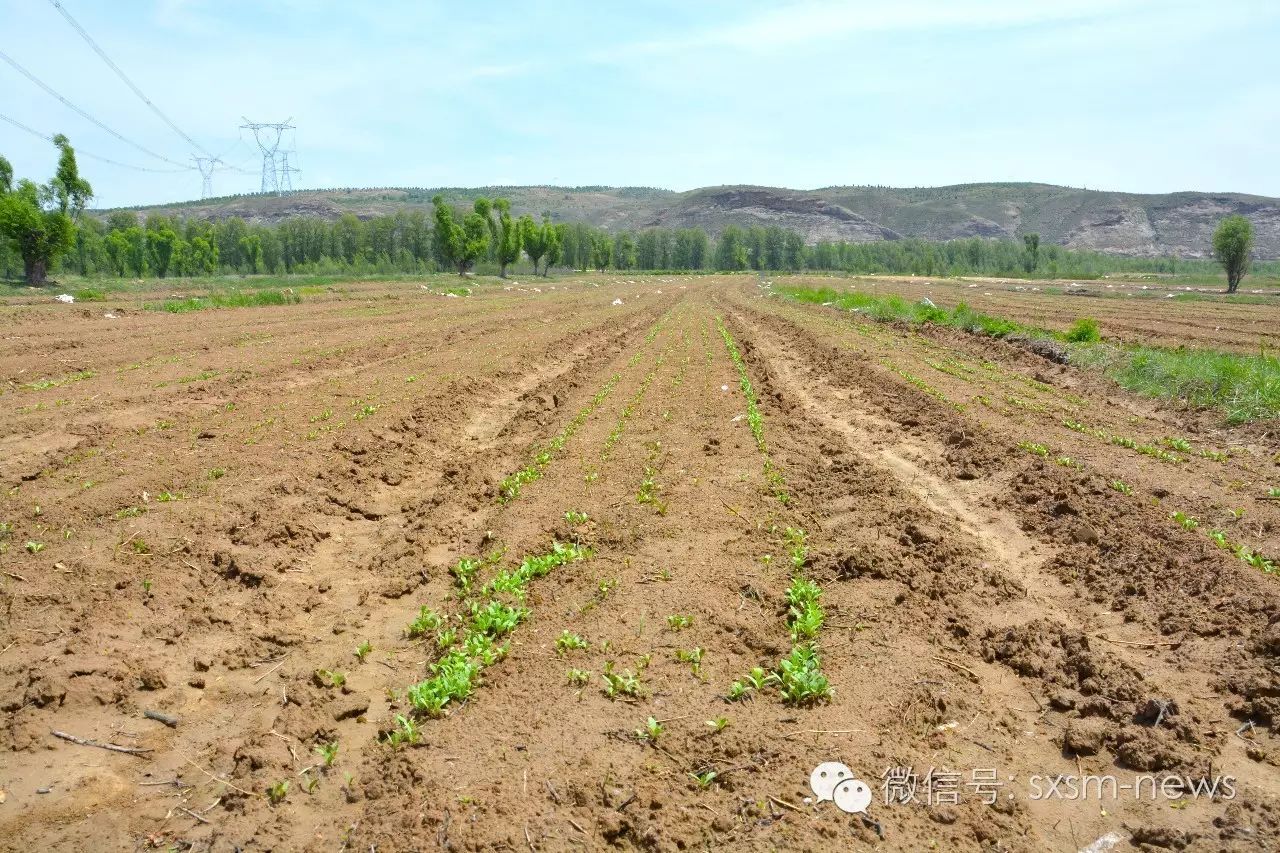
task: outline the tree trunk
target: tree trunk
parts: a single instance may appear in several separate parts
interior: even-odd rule
[[[1231,294],[1236,293],[1240,282],[1241,276],[1234,274],[1229,274],[1228,281],[1228,293]]]
[[[47,277],[47,266],[46,262],[40,259],[30,258],[24,258],[25,277],[28,284],[35,285],[42,285],[46,283]]]
[[[500,266],[500,279],[507,279],[506,271],[507,267],[507,262],[502,262]]]

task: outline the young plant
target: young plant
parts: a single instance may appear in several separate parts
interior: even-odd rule
[[[416,724],[410,717],[403,715],[396,715],[395,720],[396,727],[387,735],[387,743],[394,747],[403,744],[415,745],[420,740],[420,732]]]
[[[614,662],[610,661],[605,664],[602,676],[605,683],[603,690],[604,694],[612,700],[616,700],[619,696],[636,697],[640,694],[641,686],[639,678],[629,670],[614,672]]]
[[[481,565],[480,560],[462,558],[450,570],[456,580],[457,585],[461,593],[465,595],[470,591],[472,582]]]
[[[354,654],[361,663],[363,663],[368,655],[373,651],[373,647],[369,641],[364,641],[355,649]]]
[[[328,767],[332,766],[337,757],[339,746],[337,741],[327,743],[316,746],[314,751],[321,759],[324,767]]]
[[[277,805],[285,800],[289,787],[289,780],[282,780],[269,786],[266,790],[266,795],[269,801],[273,805]]]
[[[724,717],[718,717],[714,719],[706,721],[706,725],[711,728],[713,733],[719,733],[729,726],[729,720]]]
[[[588,644],[586,640],[580,636],[565,629],[556,641],[556,645],[557,655],[562,657],[570,650],[586,649]]]
[[[1187,515],[1180,511],[1174,511],[1170,517],[1187,531],[1194,531],[1199,525],[1198,520],[1193,517]]]
[[[706,790],[712,785],[718,774],[712,770],[707,770],[700,773],[689,772],[690,777],[694,779],[700,790]]]
[[[1049,450],[1046,445],[1039,443],[1023,441],[1018,444],[1019,448],[1036,455],[1047,458],[1049,455]]]
[[[42,542],[30,540],[25,543],[25,550],[29,553],[33,555],[39,554],[46,546]]]
[[[1119,479],[1111,481],[1110,486],[1116,491],[1126,495],[1132,495],[1132,488]]]
[[[691,627],[693,619],[690,616],[681,614],[671,614],[666,617],[667,624],[672,631],[678,631]]]
[[[827,677],[820,671],[820,661],[816,649],[811,645],[796,645],[790,655],[780,662],[779,669],[770,675],[771,682],[777,685],[785,702],[796,705],[805,705],[829,699],[832,693]]]
[[[575,687],[584,687],[590,682],[591,672],[578,669],[569,669],[566,674],[568,682]]]
[[[676,650],[676,657],[678,661],[689,663],[693,674],[698,677],[701,677],[701,663],[704,655],[704,651],[700,646],[690,650]]]
[[[420,608],[419,613],[411,623],[406,627],[405,632],[406,637],[412,639],[424,636],[436,630],[442,623],[441,617],[425,605]]]
[[[654,717],[650,716],[647,721],[644,727],[635,730],[635,734],[638,740],[656,743],[664,731],[663,727]]]
[[[346,681],[346,675],[340,671],[323,669],[317,669],[315,672],[315,679],[319,686],[334,688],[339,688],[345,685]]]
[[[788,620],[793,642],[815,639],[824,622],[824,614],[819,602],[821,590],[815,583],[797,575],[786,593],[789,605]]]
[[[571,525],[578,526],[586,523],[589,519],[588,513],[574,510],[567,510],[564,515],[565,520]]]

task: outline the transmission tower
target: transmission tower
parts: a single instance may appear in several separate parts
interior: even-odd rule
[[[251,130],[263,157],[261,193],[273,192],[279,195],[286,189],[282,184],[291,186],[287,163],[287,154],[282,158],[279,150],[284,130],[295,129],[288,121],[275,123],[254,122],[244,117],[246,123],[240,128]]]
[[[206,199],[213,196],[212,185],[212,176],[215,169],[223,163],[218,157],[200,157],[192,156],[192,160],[196,163],[196,167],[200,171],[202,178],[202,191],[201,198]]]
[[[293,191],[292,175],[300,172],[300,168],[289,166],[289,151],[283,151],[279,153],[278,189],[280,193]]]

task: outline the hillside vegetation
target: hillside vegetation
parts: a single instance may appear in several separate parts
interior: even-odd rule
[[[454,203],[468,206],[477,196],[509,197],[514,214],[548,215],[556,222],[579,222],[615,232],[655,227],[700,228],[715,236],[728,226],[777,226],[798,232],[811,244],[823,241],[868,242],[911,237],[940,241],[968,237],[1017,238],[1026,233],[1038,233],[1046,243],[1119,255],[1208,257],[1213,227],[1227,214],[1247,216],[1255,224],[1257,258],[1280,258],[1280,199],[1242,194],[1187,192],[1152,195],[1086,190],[1042,184],[999,183],[911,189],[845,186],[806,191],[750,186],[710,187],[679,193],[655,188],[565,187],[398,188],[306,190],[282,195],[243,195],[145,208],[138,211],[199,219],[241,218],[262,225],[304,215],[336,219],[346,212],[364,218],[404,211],[429,210],[431,197],[439,192]]]

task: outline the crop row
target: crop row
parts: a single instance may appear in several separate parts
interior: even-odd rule
[[[518,498],[524,486],[539,479],[556,454],[562,450],[568,441],[609,396],[621,379],[621,373],[614,373],[596,393],[593,397],[557,435],[550,440],[546,446],[539,450],[525,466],[502,480],[499,485],[498,502],[505,504]],[[635,366],[642,358],[644,350],[655,340],[667,321],[665,314],[646,333],[643,346],[628,361],[628,367]],[[652,381],[646,376],[646,382]]]
[[[776,687],[786,703],[802,705],[829,699],[833,691],[822,669],[817,638],[826,617],[820,603],[822,589],[804,574],[809,550],[805,530],[788,525],[781,535],[793,570],[791,585],[786,593],[788,605],[786,620],[793,645],[790,654],[781,660],[776,668],[768,672],[757,666],[744,678],[731,684],[728,699],[735,701],[744,699],[768,687]],[[765,476],[774,494],[786,506],[790,501],[783,476],[770,460],[764,430],[764,422],[746,365],[736,344],[720,317],[716,321],[728,353],[739,375],[741,389],[747,401],[749,424],[765,466]]]
[[[578,544],[556,542],[547,553],[525,556],[518,566],[498,570],[476,599],[465,597],[460,612],[446,619],[424,606],[405,632],[409,638],[432,638],[442,655],[429,668],[432,675],[406,689],[405,694],[416,716],[438,717],[443,715],[448,705],[465,700],[472,694],[481,671],[503,659],[509,651],[508,635],[531,615],[526,603],[528,583],[550,573],[553,569],[570,562],[590,558],[590,550]],[[460,595],[467,596],[473,590],[477,573],[489,560],[463,559],[452,569]],[[413,721],[401,722],[391,738],[394,743],[411,737]]]

